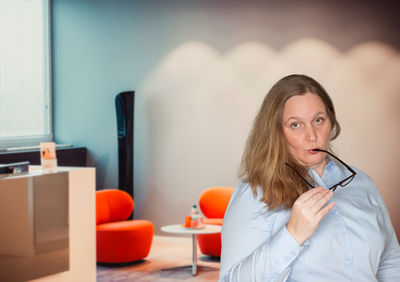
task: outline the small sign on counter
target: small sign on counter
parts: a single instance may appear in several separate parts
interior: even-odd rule
[[[55,142],[43,142],[41,143],[40,144],[41,164],[43,170],[56,170],[57,168],[57,160],[56,155]]]

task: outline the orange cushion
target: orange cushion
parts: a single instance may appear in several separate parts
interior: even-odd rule
[[[96,224],[126,220],[131,214],[134,208],[134,203],[132,198],[127,192],[120,190],[105,189],[96,192]]]
[[[219,257],[221,254],[221,235],[222,234],[219,233],[215,234],[209,234],[197,235],[198,243],[201,253],[207,255]]]
[[[154,227],[150,221],[144,220],[130,220],[128,221],[116,222],[101,224],[96,226],[97,262],[113,263],[117,263],[135,261],[145,258],[149,254],[152,242]]]
[[[222,226],[223,220],[222,218],[202,218],[202,223],[205,224],[218,225]]]
[[[204,190],[200,196],[199,201],[199,205],[202,212],[205,217],[209,218],[223,218],[233,192],[233,187],[212,187]]]

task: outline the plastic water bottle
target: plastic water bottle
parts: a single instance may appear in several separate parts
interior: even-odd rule
[[[191,212],[191,227],[194,228],[198,226],[199,224],[199,213],[197,207],[197,205],[193,205]]]

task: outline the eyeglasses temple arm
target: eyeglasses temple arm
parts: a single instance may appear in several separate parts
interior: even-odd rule
[[[312,188],[316,188],[311,184],[299,173],[299,171],[298,173],[296,169],[287,163],[285,162],[286,165],[292,169],[293,169],[296,174],[304,181]]]
[[[350,166],[345,163],[340,159],[328,151],[327,151],[320,149],[313,149],[313,151],[317,151],[324,152],[328,154],[337,160],[342,164],[351,172],[352,172],[353,175],[356,175],[357,174]]]

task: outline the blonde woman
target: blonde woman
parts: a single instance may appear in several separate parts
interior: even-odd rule
[[[220,281],[372,281],[400,281],[400,248],[387,209],[373,181],[362,171],[348,165],[330,152],[330,142],[341,133],[331,98],[317,81],[304,75],[290,75],[277,82],[268,93],[254,122],[243,156],[240,173],[241,180],[235,189],[226,212],[222,229],[222,245]]]

